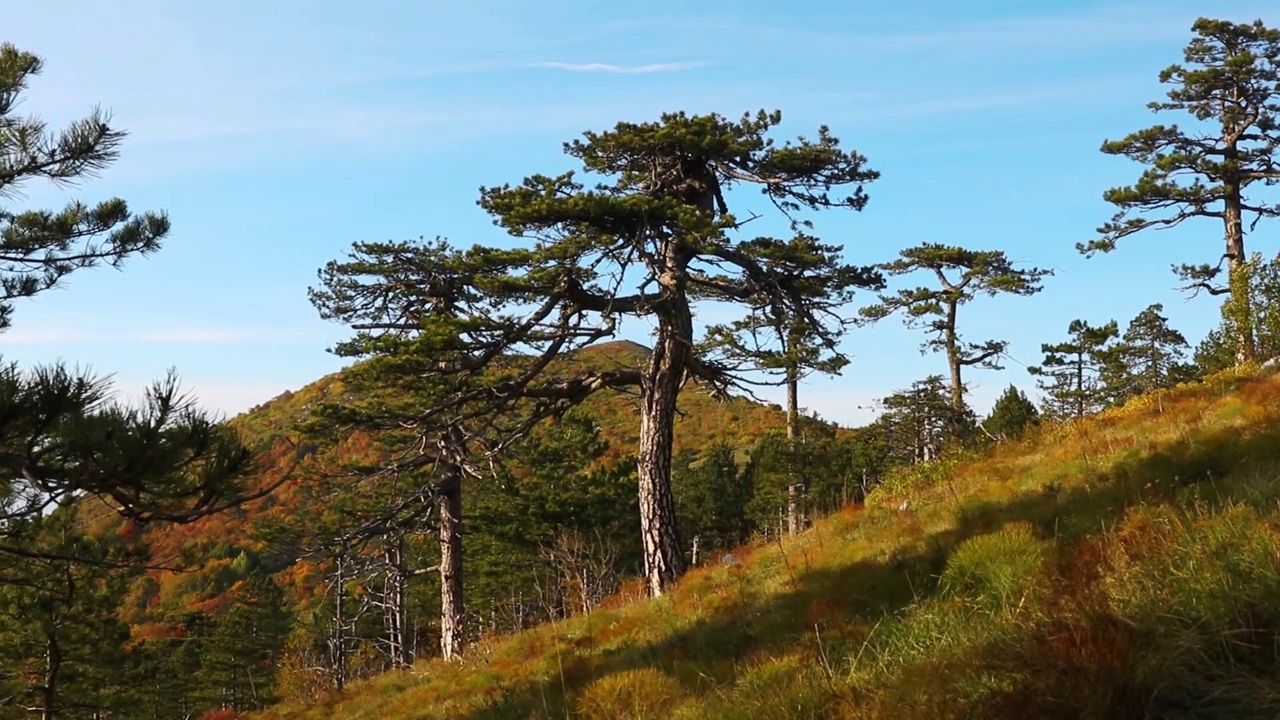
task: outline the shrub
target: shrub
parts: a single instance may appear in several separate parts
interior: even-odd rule
[[[983,608],[994,611],[1021,603],[1034,586],[1052,549],[1052,542],[1038,538],[1032,526],[1023,522],[1010,524],[992,533],[976,536],[961,543],[951,555],[941,576],[940,587],[949,596],[968,600]]]
[[[676,680],[655,668],[646,667],[621,672],[606,676],[597,680],[584,690],[578,699],[577,710],[581,717],[591,720],[636,720],[668,717],[674,709],[684,698],[684,691]]]

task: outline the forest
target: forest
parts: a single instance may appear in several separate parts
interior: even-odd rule
[[[423,677],[471,690],[471,709],[399,707],[416,717],[670,717],[756,717],[1013,717],[1034,706],[1046,717],[1275,717],[1280,711],[1276,517],[1275,507],[1276,430],[1279,389],[1269,378],[1280,355],[1280,259],[1244,243],[1280,213],[1280,29],[1201,17],[1179,63],[1157,71],[1168,95],[1149,104],[1162,122],[1101,143],[1101,152],[1133,161],[1129,184],[1096,189],[1115,210],[1077,250],[1100,264],[1120,244],[1155,242],[1156,231],[1188,223],[1205,234],[1199,258],[1167,258],[1187,295],[1222,305],[1219,326],[1197,341],[1172,326],[1160,302],[1131,317],[1082,317],[1046,336],[1036,365],[1007,371],[1008,340],[967,335],[964,309],[979,301],[1016,315],[1020,298],[1053,291],[1054,270],[1017,263],[1006,250],[921,242],[886,258],[862,258],[821,232],[824,218],[867,212],[881,169],[825,126],[793,136],[779,110],[631,119],[565,141],[563,163],[479,191],[477,205],[510,238],[486,246],[443,238],[356,242],[298,293],[348,334],[332,350],[347,366],[225,422],[200,408],[172,376],[156,381],[140,404],[117,401],[111,379],[68,364],[0,368],[0,669],[0,718],[229,718],[358,700],[368,687],[387,699]],[[165,211],[137,211],[120,198],[53,209],[16,208],[30,183],[79,184],[116,162],[129,135],[99,110],[58,129],[18,109],[46,62],[31,48],[0,46],[0,334],[24,303],[95,267],[119,267],[158,251],[172,230]],[[938,372],[884,393],[874,422],[847,428],[803,410],[806,378],[844,373],[859,328],[902,322]],[[630,609],[722,619],[609,674],[599,665],[570,665],[598,650],[544,634],[585,622],[584,644],[614,628],[615,657],[648,631]],[[877,548],[893,572],[797,590],[797,572],[839,546]],[[503,682],[497,658],[544,658],[552,647],[559,679],[534,693]],[[991,644],[983,658],[1014,657],[1020,609],[1035,608],[1038,649],[1021,667],[967,661],[958,648]],[[1010,383],[988,414],[971,409],[968,377],[979,369],[1034,379],[1034,397]],[[745,573],[759,571],[805,602],[745,616]],[[740,627],[790,622],[776,631],[815,651],[794,657],[746,637]],[[926,540],[920,505],[955,508],[956,535]],[[1037,502],[1015,506],[1014,465],[1034,458]],[[1131,645],[1099,649],[1109,636],[1051,624],[1055,612],[1108,627]],[[1109,605],[1076,608],[1072,572],[1106,591]],[[1044,587],[1019,581],[1056,547],[1066,547]],[[1195,491],[1196,517],[1162,515],[1159,503]],[[1184,642],[1165,656],[1149,649],[1166,632]],[[1133,543],[1158,535],[1170,544],[1142,554]],[[846,613],[862,623],[841,635],[831,618]],[[919,554],[877,546],[909,536]],[[624,339],[623,329],[652,328],[646,344]],[[782,238],[754,234],[768,221],[789,231]],[[1170,610],[1149,610],[1137,582]],[[767,387],[785,392],[781,405],[759,398]],[[1048,687],[1036,672],[1081,683]],[[1252,485],[1231,485],[1247,460]],[[1138,672],[1139,658],[1169,664]]]

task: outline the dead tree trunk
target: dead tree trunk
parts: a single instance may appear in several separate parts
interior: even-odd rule
[[[412,663],[405,635],[407,620],[406,594],[408,575],[404,562],[404,536],[400,535],[389,544],[384,553],[384,559],[386,566],[382,602],[382,606],[386,635],[387,651],[392,667],[398,669],[408,668]]]
[[[340,554],[334,559],[336,564],[333,583],[335,597],[331,631],[329,635],[330,667],[333,684],[336,691],[341,693],[345,686],[347,678],[346,667],[346,630],[347,620],[344,614],[347,562],[344,554]]]

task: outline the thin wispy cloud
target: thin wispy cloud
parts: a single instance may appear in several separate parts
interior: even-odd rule
[[[647,74],[684,71],[705,66],[706,62],[698,61],[690,62],[677,62],[655,63],[627,66],[602,63],[583,63],[545,62],[533,63],[532,67],[563,70],[575,72],[586,72],[620,74]]]

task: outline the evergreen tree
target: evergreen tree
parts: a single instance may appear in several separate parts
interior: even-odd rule
[[[958,419],[964,411],[964,385],[961,372],[965,366],[1001,370],[998,360],[1008,346],[1007,341],[995,340],[973,343],[963,341],[958,330],[958,308],[981,295],[994,296],[1001,293],[1025,296],[1033,295],[1042,289],[1040,281],[1053,272],[1035,268],[1017,269],[1001,251],[976,251],[939,244],[927,243],[902,250],[899,258],[879,266],[892,277],[924,271],[936,279],[938,285],[903,289],[892,295],[881,295],[877,304],[863,308],[860,313],[864,321],[875,322],[897,312],[904,312],[908,326],[922,327],[933,335],[922,346],[922,352],[944,352],[950,376],[950,401]]]
[[[218,620],[201,654],[199,676],[211,703],[215,706],[238,712],[261,709],[273,701],[276,664],[284,645],[291,621],[280,589],[272,580],[261,575],[255,575],[244,581],[232,595],[231,605]]]
[[[639,573],[641,557],[635,499],[634,465],[604,463],[610,447],[593,420],[573,411],[559,421],[540,426],[529,438],[512,447],[501,482],[476,486],[470,530],[466,537],[471,581],[467,588],[470,606],[488,609],[494,630],[521,629],[541,620],[558,618],[593,605],[615,591],[623,578]]]
[[[1118,336],[1118,325],[1114,320],[1096,328],[1083,320],[1076,319],[1071,322],[1068,329],[1070,340],[1055,344],[1042,344],[1042,352],[1046,353],[1042,365],[1029,367],[1028,372],[1044,379],[1038,381],[1038,385],[1045,394],[1044,406],[1045,414],[1055,418],[1080,418],[1098,411],[1106,404],[1106,393],[1100,376],[1107,358],[1107,345]]]
[[[690,539],[697,538],[700,551],[730,549],[745,541],[750,531],[746,514],[747,505],[751,498],[751,486],[736,462],[734,449],[728,443],[718,442],[703,452],[697,463],[687,466],[673,479],[677,513],[682,520],[682,536]]]
[[[798,271],[791,244],[779,240],[737,240],[739,220],[729,213],[726,197],[734,186],[753,185],[796,226],[808,222],[800,212],[826,208],[862,209],[867,200],[861,185],[878,177],[857,153],[844,150],[824,127],[815,139],[778,146],[766,135],[781,119],[779,112],[731,121],[717,115],[666,114],[658,122],[618,124],[612,131],[587,134],[564,149],[600,180],[588,187],[569,174],[529,176],[519,185],[484,189],[479,203],[512,235],[530,242],[528,249],[506,250],[478,247],[466,252],[414,243],[358,244],[349,263],[332,263],[322,275],[327,288],[312,295],[326,316],[354,323],[362,333],[349,347],[371,355],[388,355],[387,336],[411,336],[424,363],[418,368],[444,385],[469,379],[416,417],[443,418],[471,406],[470,418],[502,418],[492,403],[504,401],[535,423],[541,411],[560,412],[598,389],[639,385],[638,501],[647,585],[658,596],[684,571],[670,485],[676,398],[689,378],[721,393],[744,380],[741,373],[701,351],[694,335],[693,308],[701,300],[774,307],[819,337],[830,337],[838,323],[816,298],[838,296],[847,286],[831,286],[818,295]],[[643,367],[556,377],[546,372],[552,360],[572,350],[611,336],[627,316],[656,323],[656,342]],[[532,426],[528,422],[501,429],[507,439]],[[840,283],[853,282],[858,272],[837,272]],[[498,381],[485,373],[514,366]],[[531,354],[530,359],[510,363],[515,353]],[[486,377],[481,389],[469,384],[476,377]],[[831,193],[850,187],[844,198]]]
[[[844,434],[836,441],[837,451],[843,454],[845,471],[841,480],[840,497],[842,503],[853,497],[858,501],[864,501],[871,489],[877,484],[891,465],[895,449],[890,428],[883,416],[866,426],[853,429]]]
[[[1039,411],[1031,400],[1015,386],[1011,384],[997,400],[983,425],[988,432],[999,440],[1016,440],[1022,438],[1029,429],[1039,424]]]
[[[13,300],[31,296],[59,285],[73,271],[102,264],[119,267],[131,256],[156,252],[171,226],[165,213],[132,214],[124,200],[114,198],[90,206],[75,200],[60,210],[32,210],[16,212],[0,208],[0,235],[5,249],[0,257],[0,330],[11,326]],[[7,42],[0,45],[0,197],[14,197],[26,183],[39,179],[66,186],[91,177],[115,162],[127,133],[110,125],[110,117],[98,110],[54,133],[45,122],[33,116],[20,117],[14,114],[31,79],[41,73],[44,60]]]
[[[174,376],[153,386],[141,407],[127,408],[109,403],[111,384],[106,380],[56,364],[24,372],[9,363],[0,368],[0,552],[39,558],[46,553],[23,536],[23,529],[39,525],[24,522],[85,498],[99,498],[120,514],[138,521],[183,522],[214,513],[270,491],[269,486],[250,493],[251,455],[231,430],[200,412],[181,394]],[[154,252],[170,228],[164,213],[133,214],[122,199],[110,199],[91,207],[75,200],[61,210],[0,211],[0,331],[11,324],[13,301],[57,286],[73,271],[102,264],[119,267],[130,257]],[[14,114],[28,81],[42,70],[42,60],[7,43],[0,45],[0,198],[15,197],[33,180],[67,185],[91,176],[114,162],[125,135],[98,111],[55,133],[41,120]]]
[[[941,375],[933,375],[915,382],[907,389],[892,394],[881,400],[885,411],[877,421],[882,427],[891,448],[887,460],[889,464],[908,465],[937,460],[946,448],[968,440],[975,422],[972,411],[966,406],[958,413],[953,405],[948,386]]]
[[[784,246],[772,239],[759,238],[752,242],[764,262],[780,262],[782,266],[769,270],[773,274],[789,276],[797,289],[805,293],[814,313],[822,313],[838,321],[828,327],[815,329],[802,317],[793,315],[780,303],[763,296],[747,317],[726,325],[713,325],[707,329],[704,344],[709,352],[723,356],[722,363],[739,363],[780,376],[785,389],[786,433],[790,447],[787,454],[793,460],[801,456],[799,382],[813,372],[836,376],[850,362],[836,344],[845,331],[845,319],[836,311],[851,302],[857,289],[883,289],[883,276],[873,267],[846,266],[839,257],[844,247],[825,244],[801,232]],[[803,523],[801,504],[805,485],[798,479],[802,469],[792,464],[787,469],[790,480],[787,485],[787,523],[790,534],[796,534]]]
[[[176,616],[164,618],[172,634],[165,637],[147,639],[136,644],[132,650],[125,680],[137,699],[134,704],[138,709],[136,716],[141,719],[158,720],[171,714],[176,717],[196,717],[213,706],[208,701],[209,693],[202,687],[200,671],[206,643],[214,627],[213,621],[203,611],[185,611]]]
[[[116,616],[129,578],[138,571],[132,558],[139,550],[85,534],[79,525],[74,508],[59,509],[48,517],[18,521],[27,526],[20,535],[40,550],[20,559],[0,555],[0,669],[0,707],[19,708],[25,715],[52,718],[65,716],[69,711],[85,715],[123,709],[118,704],[123,698],[109,694],[123,661],[130,630]]]
[[[1101,376],[1109,402],[1118,405],[1137,395],[1169,387],[1190,378],[1194,372],[1184,361],[1187,342],[1181,333],[1169,327],[1161,304],[1152,304],[1132,319],[1120,341],[1100,354],[1103,360]]]
[[[1280,31],[1267,27],[1259,20],[1245,25],[1200,17],[1191,27],[1197,36],[1184,48],[1185,65],[1172,65],[1160,73],[1160,82],[1172,85],[1167,101],[1148,104],[1154,112],[1184,111],[1199,123],[1195,129],[1156,125],[1102,145],[1103,153],[1124,156],[1147,166],[1136,184],[1105,191],[1104,199],[1120,208],[1115,216],[1098,230],[1102,237],[1078,246],[1085,255],[1113,250],[1119,240],[1147,229],[1174,227],[1193,217],[1213,218],[1222,223],[1226,245],[1223,257],[1228,263],[1228,283],[1220,283],[1221,264],[1180,265],[1174,269],[1188,284],[1186,288],[1216,294],[1232,293],[1238,313],[1232,329],[1237,363],[1255,359],[1253,319],[1243,298],[1249,282],[1241,274],[1248,259],[1245,248],[1245,223],[1251,215],[1250,229],[1261,219],[1280,216],[1280,206],[1249,194],[1257,187],[1273,185],[1280,177],[1276,156],[1280,141]]]

